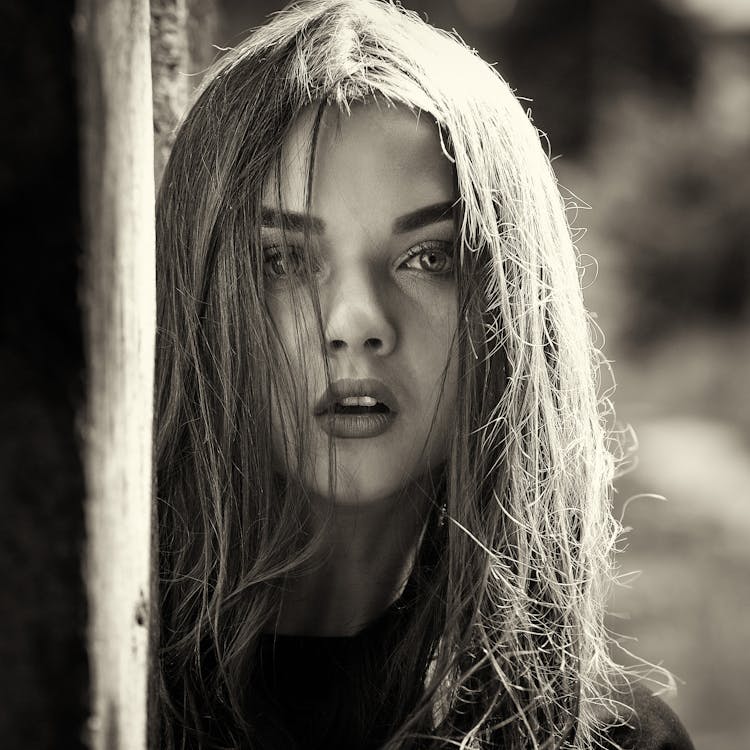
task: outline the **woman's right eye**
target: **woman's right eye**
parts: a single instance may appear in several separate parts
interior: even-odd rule
[[[278,279],[297,275],[303,269],[304,263],[303,257],[301,251],[297,248],[293,246],[272,246],[264,249],[264,275],[270,278]]]

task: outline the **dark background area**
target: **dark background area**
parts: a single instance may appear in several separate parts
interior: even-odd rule
[[[3,290],[0,296],[0,494],[2,520],[0,524],[0,745],[5,748],[79,748],[86,716],[87,667],[84,638],[86,605],[81,577],[81,552],[83,540],[83,481],[75,426],[83,389],[82,339],[76,294],[80,237],[76,108],[70,0],[37,4],[3,1],[0,5],[0,26],[3,30],[0,101],[3,110],[0,167],[0,199],[3,234]]]
[[[635,654],[673,670],[679,691],[666,697],[682,717],[698,748],[740,750],[750,745],[746,682],[750,676],[750,510],[750,405],[745,392],[750,372],[750,125],[750,12],[741,0],[631,0],[625,4],[597,0],[424,0],[404,3],[444,28],[456,28],[528,101],[535,123],[547,134],[560,181],[582,206],[575,225],[589,229],[577,242],[588,269],[585,278],[587,302],[606,334],[605,353],[614,363],[618,423],[633,426],[639,442],[637,465],[617,483],[616,509],[629,529],[620,561],[625,584],[614,592],[612,627]],[[70,0],[34,5],[1,1],[0,13],[6,39],[2,51],[3,146],[0,167],[5,279],[0,312],[0,483],[1,621],[0,739],[7,748],[81,748],[86,712],[85,599],[82,586],[83,488],[76,426],[85,382],[77,295],[80,242],[75,84]],[[216,45],[233,44],[281,3],[224,0],[217,5]],[[667,502],[642,497],[645,492],[667,497]]]

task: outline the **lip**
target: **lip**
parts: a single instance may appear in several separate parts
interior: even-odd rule
[[[366,396],[371,396],[388,407],[389,411],[395,415],[398,411],[398,403],[394,394],[382,381],[372,378],[365,379],[342,379],[332,382],[316,404],[314,412],[315,416],[324,416],[335,403],[347,397]]]
[[[316,405],[314,414],[322,430],[332,437],[345,438],[371,438],[382,434],[390,428],[398,415],[398,402],[392,391],[383,383],[376,379],[343,379],[335,381],[328,387]],[[377,412],[369,414],[337,414],[330,409],[338,400],[356,396],[371,396],[388,408],[388,412]]]
[[[332,437],[339,438],[359,439],[376,437],[387,431],[396,419],[396,415],[393,411],[385,413],[346,415],[339,414],[325,413],[316,417],[322,430]]]

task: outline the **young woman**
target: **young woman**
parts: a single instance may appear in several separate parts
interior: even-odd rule
[[[398,7],[378,0],[329,0],[294,4],[221,59],[206,80],[178,133],[158,200],[158,268],[159,309],[157,459],[162,609],[159,712],[161,746],[179,748],[589,748],[619,742],[657,748],[660,731],[675,748],[690,745],[662,703],[626,688],[608,655],[603,613],[618,528],[610,514],[609,491],[615,460],[596,393],[597,355],[591,345],[565,209],[535,129],[501,77],[455,39]]]

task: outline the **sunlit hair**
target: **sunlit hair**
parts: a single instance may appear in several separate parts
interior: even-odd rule
[[[158,345],[157,466],[162,608],[159,711],[163,744],[176,747],[272,747],[248,708],[254,701],[247,688],[261,631],[278,613],[280,584],[305,566],[315,542],[304,535],[309,508],[302,488],[273,474],[270,438],[270,399],[289,380],[265,306],[259,232],[261,190],[269,174],[279,169],[282,143],[300,112],[311,104],[347,112],[351,104],[376,97],[435,120],[446,156],[454,163],[457,197],[459,387],[457,416],[437,505],[447,502],[447,523],[433,513],[408,587],[404,617],[388,640],[382,677],[392,735],[388,747],[443,747],[584,748],[596,745],[597,717],[618,672],[608,655],[603,609],[613,571],[611,556],[618,528],[609,511],[614,459],[596,389],[599,359],[591,339],[565,207],[536,129],[506,83],[461,42],[396,6],[375,0],[327,0],[294,4],[229,52],[210,71],[182,125],[161,184],[157,215]]]

